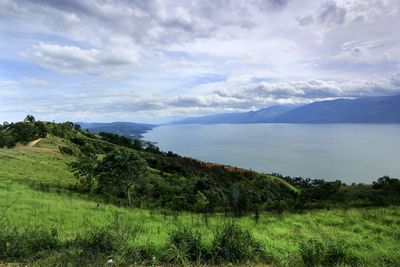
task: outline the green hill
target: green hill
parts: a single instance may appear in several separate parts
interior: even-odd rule
[[[205,197],[208,204],[204,207],[204,211],[211,212],[233,211],[239,214],[259,209],[273,209],[283,200],[292,201],[298,190],[282,179],[272,176],[234,167],[202,162],[194,159],[179,156],[171,152],[166,153],[162,152],[152,144],[134,145],[129,139],[113,134],[97,136],[83,132],[71,125],[64,124],[44,123],[47,130],[46,137],[42,137],[33,147],[28,143],[39,136],[28,137],[22,142],[28,145],[17,144],[13,149],[3,150],[2,168],[0,172],[6,177],[41,186],[60,187],[67,190],[105,195],[95,189],[86,188],[81,180],[75,178],[69,165],[89,152],[99,158],[115,149],[126,149],[136,153],[148,163],[149,174],[144,181],[137,184],[135,190],[135,205],[151,208],[166,208],[174,210],[191,210],[196,211],[196,196],[199,192]],[[116,203],[122,203],[123,199],[120,195],[114,196],[108,195],[104,197]],[[2,131],[13,132],[12,125]],[[256,207],[254,198],[259,198]],[[22,169],[17,167],[23,163]],[[54,168],[49,168],[50,164]],[[237,196],[233,197],[234,192]]]
[[[239,168],[203,162],[179,156],[171,152],[164,153],[148,143],[139,148],[133,144],[126,146],[126,140],[114,135],[100,136],[88,134],[68,123],[62,124],[44,123],[47,135],[39,137],[32,124],[25,122],[29,129],[12,148],[0,148],[0,264],[9,263],[33,266],[106,266],[111,258],[115,266],[144,265],[176,265],[245,263],[278,266],[307,266],[314,262],[321,265],[398,266],[400,257],[397,247],[399,235],[400,209],[396,206],[369,208],[353,208],[292,212],[300,200],[311,204],[327,202],[333,207],[340,202],[335,202],[334,198],[346,198],[355,192],[359,195],[364,195],[372,189],[375,196],[380,190],[361,186],[356,190],[351,186],[342,186],[331,197],[314,202],[321,195],[307,189],[302,180],[257,173]],[[69,166],[85,153],[94,152],[99,160],[115,149],[127,149],[136,153],[148,163],[148,176],[144,182],[135,186],[133,206],[128,207],[124,195],[109,195],[95,187],[89,190],[83,186],[79,178],[74,176]],[[10,124],[0,130],[9,143],[16,141]],[[320,184],[314,182],[313,186],[319,190],[325,186],[332,190],[331,184]],[[198,211],[198,192],[202,193],[203,204]]]

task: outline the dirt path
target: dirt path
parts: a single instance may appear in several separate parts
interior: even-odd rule
[[[42,140],[42,138],[39,138],[39,139],[32,141],[27,144],[27,146],[32,147],[34,146]]]

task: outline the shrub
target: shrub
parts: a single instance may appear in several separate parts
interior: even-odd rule
[[[74,153],[73,149],[69,147],[64,146],[60,146],[59,149],[59,151],[63,154],[73,155]]]
[[[0,259],[12,260],[29,259],[36,259],[41,257],[45,254],[55,250],[60,247],[59,242],[57,238],[58,235],[56,229],[48,229],[35,227],[33,228],[28,228],[22,231],[18,231],[14,229],[10,231],[2,229],[2,232],[0,232]]]
[[[248,230],[244,230],[240,228],[240,227],[233,223],[227,223],[218,229],[215,233],[214,238],[212,244],[212,252],[214,259],[215,263],[227,262],[234,263],[238,263],[255,258],[261,256],[261,257],[265,256],[264,251],[261,245],[256,241]]]
[[[153,243],[149,242],[144,245],[145,246],[138,247],[135,251],[135,255],[133,256],[137,262],[141,262],[143,265],[147,266],[151,266],[158,265],[160,262],[161,258],[158,256],[162,254],[162,253]]]
[[[122,257],[126,254],[132,254],[129,242],[135,240],[140,231],[140,228],[136,226],[120,220],[116,218],[112,226],[108,226],[103,228],[96,228],[91,230],[82,236],[78,236],[75,240],[73,240],[70,246],[80,251],[77,256],[89,259],[94,262],[105,259],[110,256],[118,256]]]
[[[307,266],[316,266],[320,265],[329,266],[334,266],[344,262],[346,257],[347,244],[342,240],[338,240],[328,239],[323,242],[322,240],[314,239],[309,239],[308,241],[300,243],[300,253],[304,263]]]
[[[117,251],[119,245],[114,235],[108,229],[104,228],[105,229],[99,229],[93,230],[89,232],[84,236],[78,236],[75,240],[74,244],[77,248],[81,249],[83,254],[88,255],[95,255],[104,254],[108,255],[116,251]]]
[[[165,256],[166,261],[176,264],[184,264],[191,260],[191,262],[195,261],[199,262],[201,260],[203,249],[201,243],[201,233],[198,231],[193,231],[187,227],[183,227],[177,229],[173,231],[169,234],[169,239],[167,245],[167,250]]]
[[[309,239],[308,241],[300,243],[300,254],[305,265],[308,266],[315,266],[319,265],[323,262],[324,258],[324,254],[326,253],[326,249],[325,244],[321,241],[317,239]]]
[[[325,265],[328,265],[333,266],[340,263],[344,262],[346,257],[346,252],[348,248],[348,245],[342,240],[328,240],[326,243],[327,250],[324,261]]]

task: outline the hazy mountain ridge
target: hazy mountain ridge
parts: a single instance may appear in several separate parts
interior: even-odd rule
[[[400,95],[396,95],[394,96],[369,97],[354,99],[340,99],[316,102],[302,106],[276,117],[272,122],[285,123],[400,123]]]
[[[355,99],[341,99],[321,101],[315,102],[301,106],[293,105],[278,105],[265,108],[259,110],[240,113],[226,113],[197,117],[191,117],[169,123],[169,125],[190,124],[216,124],[223,123],[236,124],[259,123],[400,123],[400,94],[393,96],[367,97]],[[94,123],[78,122],[81,127],[93,133],[105,132],[112,133],[135,138],[141,137],[141,134],[153,129],[156,125],[141,123],[123,122],[101,123]]]
[[[170,123],[171,124],[206,124],[229,123],[328,123],[400,123],[400,94],[393,96],[367,97],[355,99],[340,99],[315,102],[301,106],[287,105],[279,105],[261,109],[260,110],[241,113],[227,113],[198,117],[192,117]]]
[[[293,109],[298,106],[292,105],[277,105],[254,111],[245,112],[239,113],[225,113],[206,116],[196,117],[191,117],[181,120],[172,122],[169,124],[207,124],[230,123],[234,124],[243,123],[264,123],[271,122],[274,118],[287,112]]]

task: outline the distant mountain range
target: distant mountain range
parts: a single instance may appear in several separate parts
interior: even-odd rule
[[[87,129],[89,132],[94,133],[104,132],[113,133],[129,137],[136,138],[141,137],[141,133],[142,134],[156,127],[157,125],[126,122],[99,123],[94,123],[78,122],[82,129]]]
[[[315,102],[310,104],[299,107],[279,116],[274,119],[274,122],[285,123],[400,123],[400,95],[394,96],[370,97],[355,99],[339,99],[328,101]]]
[[[369,97],[354,99],[340,99],[316,102],[302,106],[290,105],[278,105],[254,111],[239,113],[227,113],[198,117],[191,117],[181,120],[172,122],[167,124],[208,124],[229,123],[233,124],[260,123],[400,123],[400,94],[393,96]],[[157,125],[126,122],[98,123],[92,123],[78,122],[83,129],[88,129],[91,133],[108,132],[134,138],[139,138],[144,133],[158,126]]]
[[[400,94],[393,96],[371,97],[355,99],[340,99],[316,102],[302,106],[289,106],[281,105],[265,108],[255,111],[240,113],[228,113],[199,117],[192,117],[170,123],[172,124],[205,124],[228,123],[400,123]]]
[[[230,123],[234,124],[249,123],[265,123],[272,122],[275,117],[282,115],[299,106],[291,105],[277,105],[255,111],[246,112],[240,113],[225,113],[213,115],[198,117],[191,117],[181,120],[172,122],[169,124],[207,124]]]

